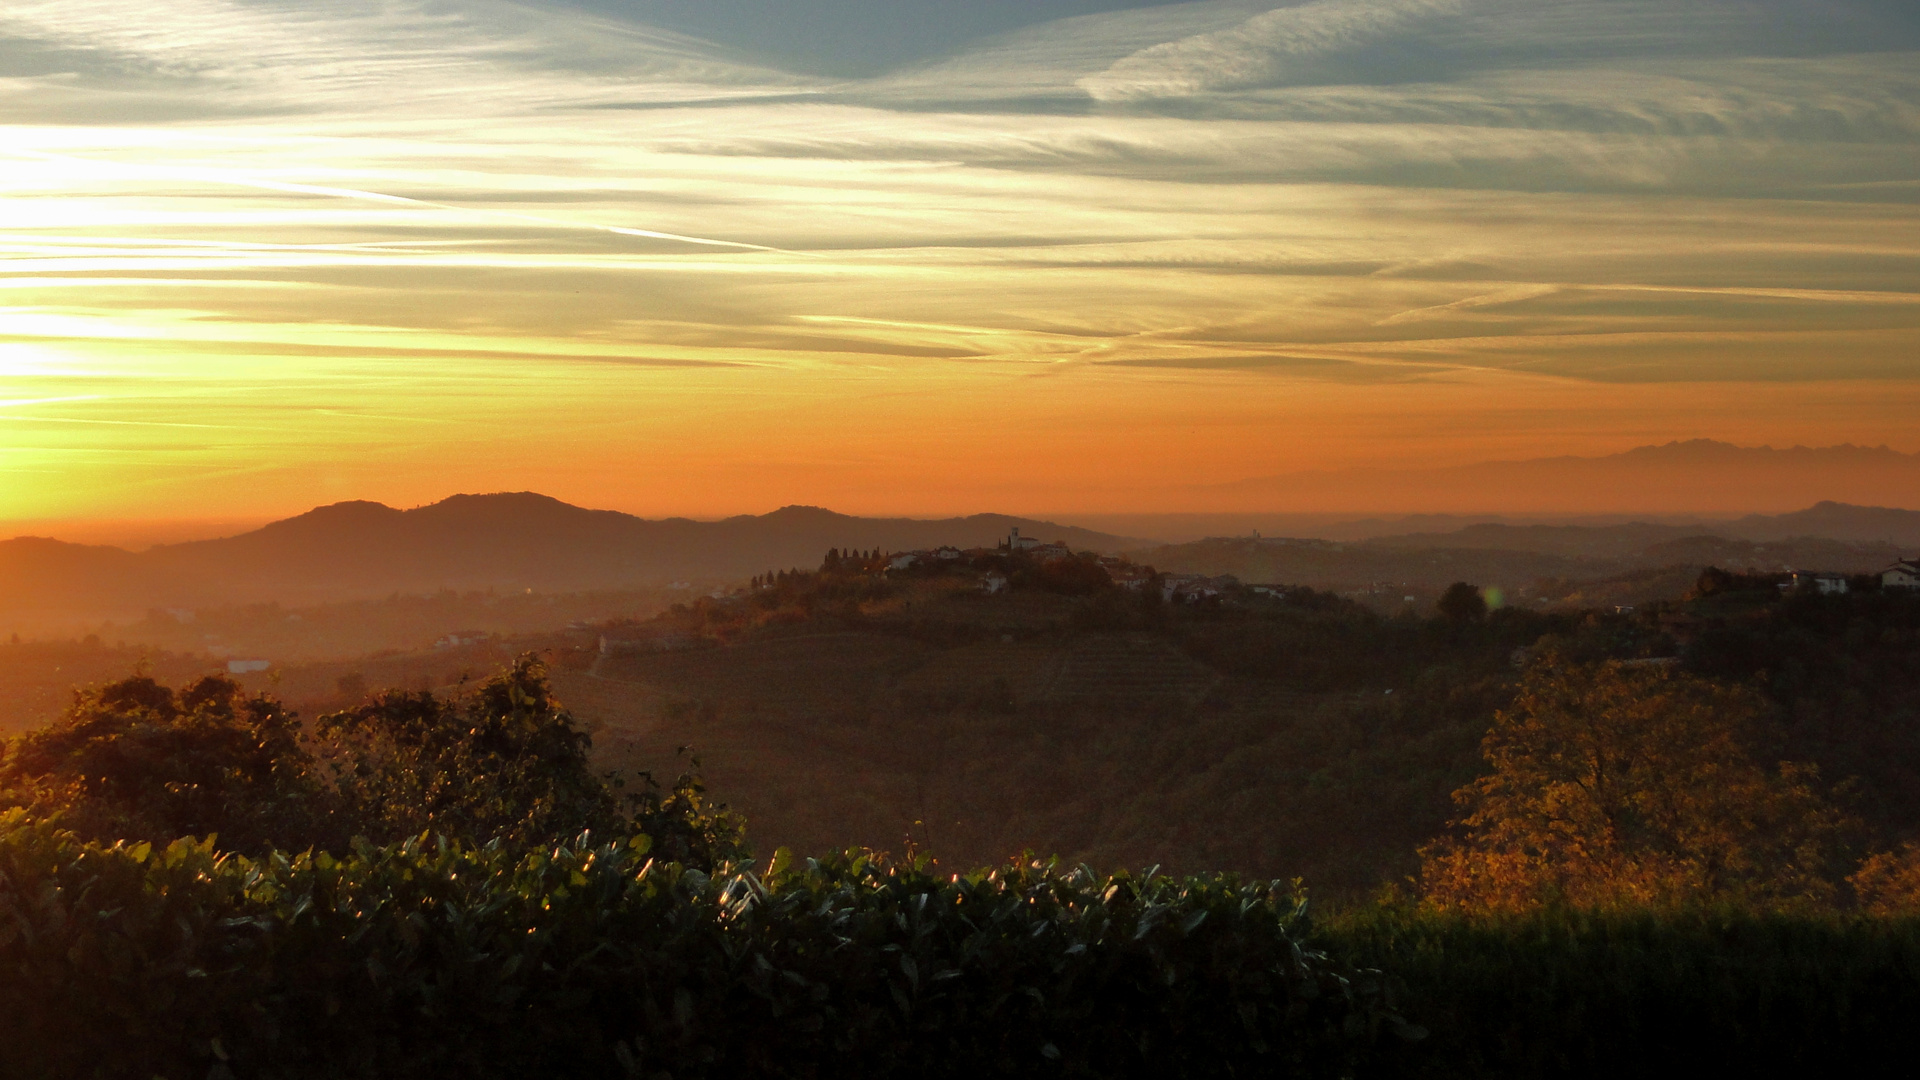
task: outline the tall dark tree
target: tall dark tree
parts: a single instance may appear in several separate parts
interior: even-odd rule
[[[1488,613],[1488,605],[1479,588],[1466,582],[1455,582],[1447,588],[1437,603],[1437,609],[1442,617],[1452,622],[1461,624],[1482,621]]]
[[[644,773],[636,790],[593,772],[589,737],[553,697],[542,662],[529,654],[465,695],[391,689],[356,706],[320,717],[306,727],[270,697],[247,694],[232,680],[210,675],[177,692],[142,675],[83,692],[55,724],[0,745],[0,808],[22,807],[35,816],[58,816],[64,826],[90,839],[166,842],[182,836],[215,836],[224,851],[343,849],[356,835],[385,843],[428,832],[478,843],[495,840],[540,846],[569,841],[586,829],[608,837],[645,832],[661,857],[705,869],[745,856],[741,819],[707,802],[697,767],[666,788]]]
[[[167,841],[180,836],[217,834],[229,849],[255,850],[276,844],[294,849],[329,840],[337,805],[300,742],[298,720],[269,697],[247,695],[238,684],[222,676],[207,676],[177,692],[145,675],[77,692],[71,706],[51,725],[13,739],[0,748],[0,805],[22,806],[37,814],[60,814],[64,825],[89,839]]]

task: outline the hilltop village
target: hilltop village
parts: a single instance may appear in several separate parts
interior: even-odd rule
[[[655,619],[572,624],[571,631],[597,631],[597,651],[603,655],[691,648],[703,641],[733,641],[743,629],[815,615],[822,601],[838,601],[840,613],[876,613],[875,602],[910,592],[925,600],[1007,596],[1017,592],[1081,598],[1111,592],[1130,594],[1149,603],[1211,607],[1283,602],[1325,605],[1342,598],[1384,614],[1412,617],[1437,601],[1444,617],[1446,597],[1423,585],[1378,582],[1336,594],[1292,584],[1243,581],[1233,573],[1167,573],[1123,555],[1075,550],[1063,540],[1043,541],[1016,528],[993,547],[959,548],[951,545],[908,551],[829,549],[817,570],[770,571],[753,576],[744,587],[714,589],[691,604],[679,603]],[[1689,642],[1703,621],[1687,604],[1718,595],[1843,595],[1864,590],[1920,590],[1920,560],[1899,560],[1878,573],[1842,573],[1791,569],[1727,571],[1707,566],[1685,593],[1644,604],[1607,604],[1618,616],[1639,613],[1680,645]],[[1231,541],[1259,546],[1341,549],[1343,545],[1327,541],[1258,536]],[[1511,599],[1500,589],[1455,583],[1453,593],[1469,588],[1494,609],[1525,598],[1524,591]],[[1547,595],[1534,595],[1530,606],[1544,608],[1552,602]],[[1002,610],[975,608],[988,623]],[[1224,545],[1230,538],[1208,538],[1201,545]],[[462,640],[451,634],[441,645]]]

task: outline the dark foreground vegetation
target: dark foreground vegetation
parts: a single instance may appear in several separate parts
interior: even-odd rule
[[[798,863],[781,852],[756,875],[739,845],[739,822],[704,801],[696,777],[626,793],[587,770],[586,740],[550,695],[539,663],[527,659],[456,701],[398,691],[302,726],[274,702],[212,677],[175,692],[141,675],[83,693],[59,724],[9,743],[0,779],[13,806],[0,821],[0,1074],[10,1077],[581,1077],[1062,1075],[1340,1074],[1380,1040],[1420,1034],[1393,1014],[1389,982],[1304,946],[1301,901],[1292,888],[1217,877],[1111,876],[1024,860],[961,876],[861,852]]]
[[[1348,969],[1297,942],[1292,899],[1227,879],[1106,878],[1034,864],[954,877],[859,855],[793,864],[779,858],[762,876],[729,867],[710,873],[652,857],[644,834],[534,848],[429,837],[344,853],[222,857],[207,843],[96,846],[17,814],[0,822],[0,938],[0,1071],[11,1077],[487,1077],[1339,1075],[1390,1029],[1415,1034],[1392,1015],[1381,975]]]
[[[697,770],[669,784],[597,773],[589,740],[531,657],[481,683],[441,692],[391,691],[306,719],[219,676],[171,688],[144,674],[83,691],[57,723],[5,743],[0,769],[0,1075],[27,1077],[1355,1076],[1450,1077],[1598,1076],[1676,1068],[1772,1075],[1858,1070],[1904,1054],[1920,995],[1920,824],[1914,776],[1920,601],[1900,595],[1800,596],[1715,579],[1684,603],[1641,614],[1543,615],[1490,609],[1471,586],[1452,588],[1436,619],[1383,618],[1317,592],[1174,606],[1101,588],[1093,575],[1037,577],[1019,588],[1074,599],[1067,631],[1178,643],[1181,657],[1235,680],[1356,696],[1335,715],[1370,762],[1404,762],[1410,776],[1320,773],[1300,790],[1399,814],[1402,873],[1310,920],[1300,885],[1213,874],[1103,873],[1026,855],[985,870],[941,865],[924,852],[752,860],[741,819],[709,801]],[[908,610],[883,581],[778,578],[750,603],[682,610],[667,621],[690,639],[716,627],[743,640],[838,621],[876,625],[897,599],[901,635],[1016,650],[1024,643]],[[1026,710],[1014,688],[899,687],[886,722],[1029,724],[1024,743],[1069,749],[1031,726],[1071,715],[1055,672],[1053,713]],[[1178,816],[1208,859],[1206,836],[1247,829],[1252,798],[1284,770],[1240,756],[1249,783],[1210,810],[1112,775],[1099,790]],[[1205,742],[1239,719],[1202,699],[1163,710],[1188,725],[1189,752],[1233,762],[1235,747]],[[1313,817],[1284,806],[1265,828],[1298,830]],[[1409,795],[1438,786],[1451,811]]]

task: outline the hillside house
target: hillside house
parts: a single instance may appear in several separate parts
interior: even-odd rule
[[[1135,592],[1144,591],[1151,583],[1155,575],[1150,568],[1129,564],[1122,564],[1108,568],[1109,579],[1118,587]]]
[[[1841,574],[1827,573],[1795,572],[1792,577],[1791,589],[1815,592],[1820,595],[1844,595],[1850,590],[1847,577]]]
[[[990,573],[982,577],[980,584],[982,592],[989,595],[999,594],[1007,591],[1009,587],[1009,579],[1003,575],[996,573]]]
[[[940,561],[953,561],[961,559],[963,554],[959,549],[951,546],[942,546],[934,551],[934,557]]]
[[[1893,588],[1915,590],[1920,588],[1920,558],[1909,560],[1900,560],[1880,573],[1880,578],[1883,588]]]
[[[928,556],[926,552],[910,552],[894,555],[888,560],[888,570],[907,570],[919,565],[922,560]]]

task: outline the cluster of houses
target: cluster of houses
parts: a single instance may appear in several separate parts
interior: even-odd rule
[[[949,546],[892,555],[887,562],[889,572],[956,566],[978,559],[999,555],[1017,554],[1030,562],[1044,564],[1078,558],[1065,541],[1044,542],[1034,537],[1022,535],[1018,527],[1013,527],[1008,537],[993,548],[960,549]],[[1167,600],[1195,600],[1207,596],[1217,596],[1223,588],[1238,583],[1231,577],[1212,578],[1201,575],[1156,575],[1152,569],[1114,555],[1100,555],[1096,560],[1116,586],[1135,592],[1145,590],[1157,580]],[[998,570],[989,570],[980,577],[980,591],[991,595],[1005,592],[1010,586],[1008,577]]]
[[[1783,591],[1809,591],[1824,595],[1842,595],[1850,591],[1849,577],[1843,574],[1833,573],[1794,572],[1789,581],[1782,582],[1779,587]],[[1882,589],[1920,590],[1920,559],[1902,559],[1878,573]]]

